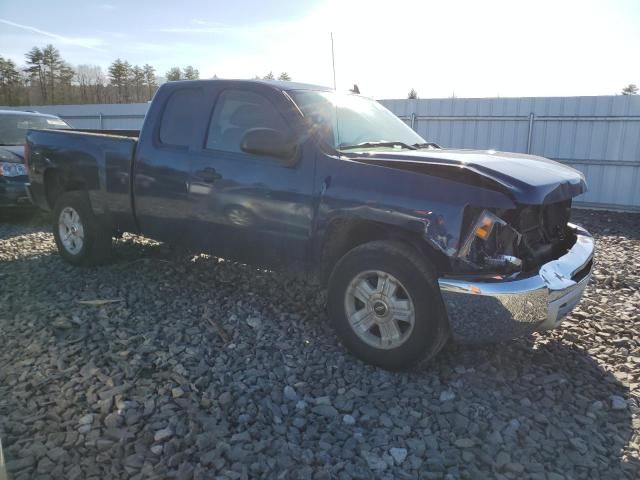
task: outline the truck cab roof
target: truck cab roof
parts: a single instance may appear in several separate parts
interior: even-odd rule
[[[184,86],[185,82],[191,85],[198,83],[206,84],[217,83],[253,84],[257,84],[269,86],[282,91],[302,90],[325,91],[334,91],[333,88],[311,84],[302,83],[289,81],[277,80],[247,79],[209,79],[205,80],[185,80],[168,82],[163,86]]]

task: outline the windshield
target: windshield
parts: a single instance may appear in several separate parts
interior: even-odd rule
[[[25,143],[26,134],[28,129],[69,129],[71,127],[59,118],[34,115],[7,114],[9,115],[0,115],[0,145],[21,145]]]
[[[352,148],[360,144],[383,143],[385,145],[363,145],[362,148],[403,148],[416,144],[424,144],[425,140],[392,113],[375,100],[356,95],[317,91],[305,91],[301,90],[289,92],[313,129],[320,132],[322,138],[334,148],[338,150]]]

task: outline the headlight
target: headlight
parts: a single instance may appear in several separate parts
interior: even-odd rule
[[[506,225],[506,222],[487,210],[483,210],[475,222],[471,230],[464,243],[460,249],[458,255],[460,257],[466,257],[475,238],[478,238],[486,241],[490,236],[495,225]]]
[[[522,266],[522,261],[514,255],[516,247],[520,240],[520,234],[509,225],[504,220],[487,210],[483,210],[477,217],[467,234],[464,242],[458,252],[458,257],[469,264],[480,270],[497,268],[512,271],[520,270]]]
[[[27,175],[27,170],[25,165],[18,163],[0,162],[0,176],[13,177]]]

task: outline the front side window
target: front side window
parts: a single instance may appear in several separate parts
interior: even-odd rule
[[[161,144],[180,147],[188,147],[191,143],[193,133],[196,129],[197,125],[197,119],[195,113],[201,110],[204,97],[202,90],[197,88],[185,88],[174,92],[170,97],[164,109],[161,120],[159,136]]]
[[[339,150],[352,148],[356,144],[370,143],[399,142],[409,146],[426,143],[424,139],[409,127],[396,116],[375,100],[356,95],[331,92],[303,90],[289,92],[300,109],[303,113],[308,124],[313,130],[319,131],[322,138],[332,147]]]
[[[290,138],[290,131],[283,118],[273,104],[261,95],[250,91],[240,90],[226,90],[220,94],[213,112],[207,137],[206,149],[233,152],[242,152],[240,145],[245,134],[250,130],[256,128],[268,128],[276,130],[281,133],[284,138]]]

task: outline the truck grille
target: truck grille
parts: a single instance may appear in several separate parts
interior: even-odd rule
[[[536,206],[523,206],[517,210],[510,223],[522,236],[518,250],[521,258],[531,267],[536,267],[557,257],[564,248],[570,232],[567,228],[571,212],[571,199],[546,205]]]

